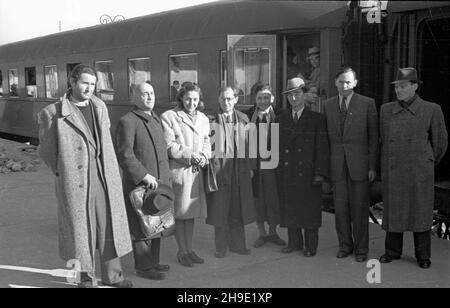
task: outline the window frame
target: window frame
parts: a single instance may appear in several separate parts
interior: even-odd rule
[[[174,57],[178,57],[195,56],[197,57],[196,62],[196,73],[197,71],[196,77],[196,81],[195,81],[198,86],[199,82],[199,65],[198,60],[199,56],[199,52],[187,52],[189,53],[172,54],[168,54],[168,89],[167,87],[168,92],[169,104],[173,102],[170,101],[170,93],[172,84],[171,75],[171,58]],[[180,81],[180,86],[184,83]]]
[[[133,94],[131,90],[131,83],[129,67],[129,62],[133,60],[141,60],[148,59],[148,62],[150,66],[150,83],[152,79],[152,72],[151,70],[152,66],[151,59],[152,57],[150,56],[146,56],[148,57],[137,57],[127,58],[127,76],[128,94],[128,99],[130,103],[133,99]]]
[[[7,72],[8,80],[8,97],[13,98],[19,98],[19,69],[17,68],[8,68]],[[11,92],[11,84],[10,75],[10,71],[11,71],[14,70],[16,71],[17,79],[17,95],[12,95]]]
[[[44,90],[45,96],[44,94],[45,99],[53,100],[57,100],[58,99],[59,91],[59,82],[58,65],[56,64],[52,64],[50,65],[45,65],[43,66],[44,84]],[[47,79],[46,68],[48,68],[49,67],[54,67],[56,71],[56,92],[57,94],[55,98],[47,96]]]
[[[115,79],[114,74],[115,76],[114,65],[114,60],[112,59],[108,60],[94,60],[94,64],[93,67],[97,75],[96,77],[97,79],[96,83],[95,92],[94,90],[95,95],[107,104],[113,104],[115,101],[117,93],[115,85]],[[111,63],[111,69],[113,80],[113,84],[112,91],[113,99],[111,100],[105,100],[101,97],[98,94],[98,82],[99,80],[98,75],[99,71],[96,65],[99,63]]]

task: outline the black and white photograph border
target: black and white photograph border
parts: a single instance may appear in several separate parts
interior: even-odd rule
[[[75,288],[80,285],[79,261],[60,259],[58,205],[55,189],[55,174],[40,155],[39,113],[48,106],[59,102],[73,85],[69,77],[71,71],[80,63],[95,68],[97,81],[94,93],[107,107],[113,141],[120,119],[135,107],[134,93],[141,83],[150,83],[155,94],[153,112],[164,120],[163,113],[178,106],[179,85],[190,83],[201,88],[199,109],[212,123],[219,108],[219,89],[230,86],[236,89],[236,109],[252,117],[251,109],[256,103],[254,88],[257,83],[270,84],[276,114],[292,109],[289,81],[298,78],[305,84],[305,105],[314,112],[324,114],[326,102],[341,93],[336,82],[342,67],[352,67],[356,81],[355,92],[374,99],[378,115],[383,105],[395,101],[400,68],[415,67],[419,78],[406,80],[418,84],[417,94],[425,101],[440,105],[447,129],[450,122],[450,108],[448,104],[450,68],[450,1],[272,1],[268,0],[162,1],[130,0],[126,2],[101,0],[30,1],[16,0],[29,8],[18,12],[9,9],[9,1],[0,0],[0,288]],[[224,258],[218,258],[215,246],[215,227],[205,223],[205,215],[196,219],[192,246],[205,263],[188,267],[180,265],[177,238],[173,235],[161,238],[160,262],[171,267],[162,280],[150,280],[137,275],[132,251],[121,258],[123,276],[137,288],[169,288],[182,289],[174,300],[180,303],[246,302],[263,303],[273,300],[270,289],[287,288],[450,288],[450,155],[448,151],[434,168],[433,222],[431,226],[431,266],[423,269],[416,260],[413,232],[405,232],[401,259],[381,264],[379,258],[385,254],[386,232],[383,228],[383,184],[379,165],[369,190],[369,250],[366,262],[357,262],[354,256],[335,258],[340,247],[336,230],[332,180],[328,174],[322,184],[322,215],[317,252],[313,257],[305,257],[303,251],[281,252],[283,247],[268,241],[258,248],[252,247],[262,234],[255,221],[245,226],[245,240],[250,254],[227,252]],[[95,253],[96,280],[100,289],[112,287],[101,283],[100,257]],[[189,288],[218,289],[214,295],[196,296]],[[277,229],[279,237],[288,242],[288,230],[282,226]],[[247,290],[241,293],[219,292],[230,288]],[[256,152],[260,155],[275,152],[257,148]]]

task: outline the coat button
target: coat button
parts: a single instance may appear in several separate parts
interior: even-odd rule
[[[303,162],[301,161],[297,164],[302,165],[303,165]]]
[[[285,162],[285,166],[288,166],[290,164],[287,162]]]
[[[78,151],[82,151],[82,147],[80,147],[82,146],[78,147]]]
[[[302,177],[304,175],[301,173],[299,173],[299,177]]]
[[[301,151],[302,153],[302,149],[298,149],[299,154]]]
[[[78,167],[79,171],[80,170],[84,167],[80,165]]]
[[[285,153],[288,154],[289,152],[289,150],[285,150]]]
[[[83,185],[79,185],[79,188],[83,188]]]

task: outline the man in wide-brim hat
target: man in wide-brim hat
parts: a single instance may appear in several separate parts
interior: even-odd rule
[[[277,177],[280,206],[281,227],[288,227],[288,245],[282,249],[282,253],[291,253],[297,250],[303,250],[304,257],[311,257],[316,254],[318,245],[318,230],[321,225],[322,183],[328,175],[328,157],[329,151],[326,130],[325,118],[322,114],[312,111],[305,103],[305,83],[303,79],[297,77],[289,80],[286,89],[282,94],[287,94],[291,110],[287,110],[275,118],[275,123],[279,123],[279,162],[277,170]]]
[[[399,259],[402,253],[403,232],[408,231],[414,232],[415,254],[418,264],[421,268],[429,268],[431,264],[431,230],[433,219],[434,195],[434,169],[446,152],[448,143],[448,136],[441,107],[437,104],[422,100],[416,92],[418,88],[420,81],[414,68],[399,68],[396,80],[391,83],[395,85],[397,100],[381,106],[380,115],[381,150],[381,174],[382,178],[384,207],[382,227],[386,231],[385,254],[379,258],[381,263],[388,263],[395,259]]]

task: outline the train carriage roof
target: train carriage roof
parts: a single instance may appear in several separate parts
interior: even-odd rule
[[[66,55],[127,46],[138,46],[149,42],[158,43],[180,40],[185,40],[231,34],[241,34],[261,32],[271,32],[283,30],[303,28],[332,27],[340,26],[345,15],[346,1],[287,1],[247,0],[228,0],[214,2],[202,5],[149,15],[109,24],[69,31],[11,44],[0,46],[0,62],[6,62],[47,57],[51,55]],[[319,18],[331,12],[339,12],[332,18]]]

